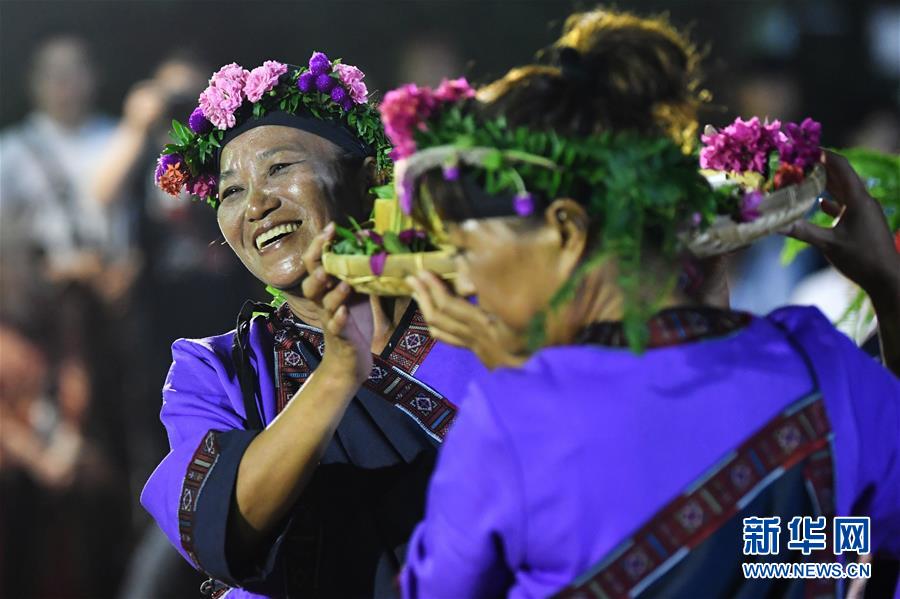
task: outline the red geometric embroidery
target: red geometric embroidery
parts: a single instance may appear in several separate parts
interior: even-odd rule
[[[219,448],[216,431],[208,431],[193,455],[184,478],[179,503],[179,529],[181,544],[193,562],[200,567],[194,552],[193,541],[194,537],[193,532],[194,519],[200,492],[204,482],[218,459]]]
[[[415,421],[431,436],[441,441],[455,419],[457,410],[456,406],[437,392],[411,376],[424,361],[436,341],[430,336],[423,316],[417,309],[403,331],[398,330],[393,337],[397,340],[387,358],[373,354],[373,367],[369,378],[363,385],[378,396],[392,403]],[[286,305],[275,313],[268,323],[275,342],[276,394],[277,410],[279,414],[312,373],[296,344],[304,342],[315,349],[320,356],[324,353],[324,336],[320,331],[298,322]]]
[[[606,558],[557,594],[555,598],[623,598],[633,595],[636,589],[677,553],[685,554],[698,546],[741,510],[741,503],[775,480],[778,471],[786,471],[804,461],[804,476],[812,490],[813,501],[818,504],[819,515],[833,516],[833,465],[829,442],[831,429],[821,397],[816,394],[796,402],[742,444],[726,462],[700,478],[700,483],[666,505],[639,530],[609,553],[610,558]],[[834,593],[834,581],[826,580],[806,585],[806,592],[812,596],[823,591]],[[824,552],[810,557],[817,561],[835,561]]]

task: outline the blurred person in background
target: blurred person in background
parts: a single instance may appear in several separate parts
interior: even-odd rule
[[[96,159],[110,139],[114,125],[113,119],[95,114],[93,107],[97,77],[86,43],[75,36],[51,37],[38,46],[31,60],[28,85],[34,109],[23,121],[0,134],[0,215],[1,249],[6,253],[42,259],[38,265],[49,278],[62,281],[78,281],[95,285],[107,298],[117,299],[129,285],[131,268],[125,265],[129,239],[126,219],[121,210],[102,205],[92,193],[91,182],[97,167]]]
[[[95,195],[103,205],[124,204],[134,216],[137,246],[142,267],[137,278],[129,325],[141,343],[131,348],[137,359],[132,360],[128,378],[134,391],[134,401],[127,415],[126,427],[129,432],[131,497],[136,501],[144,482],[167,451],[166,437],[158,426],[160,387],[171,362],[171,345],[178,337],[203,337],[231,322],[244,299],[259,295],[258,286],[224,243],[217,243],[221,236],[214,221],[208,218],[208,207],[184,199],[175,199],[158,189],[152,175],[160,146],[164,145],[173,119],[185,119],[196,105],[210,70],[195,53],[185,49],[176,51],[161,61],[148,79],[135,83],[123,101],[123,116],[105,152],[99,158],[98,177],[92,182]],[[143,530],[121,588],[122,597],[184,596],[196,593],[202,580],[182,559],[143,510],[135,510],[136,527]]]
[[[26,386],[4,384],[3,451],[5,468],[13,481],[3,500],[37,510],[35,520],[15,518],[4,532],[4,546],[19,549],[28,568],[5,568],[2,587],[21,590],[9,596],[113,596],[130,547],[127,450],[123,411],[133,395],[124,375],[130,336],[119,326],[127,313],[128,297],[135,273],[125,206],[103,206],[91,192],[97,158],[111,137],[115,122],[92,111],[97,78],[85,41],[73,36],[51,37],[37,47],[27,72],[34,110],[24,121],[0,134],[0,270],[3,276],[2,310],[5,326],[0,364],[7,381],[14,379],[23,362],[33,361],[41,374]],[[33,524],[20,548],[15,526],[22,520]],[[54,577],[35,576],[47,561],[54,564]],[[95,559],[103,553],[112,553],[106,560]]]
[[[126,449],[114,370],[103,367],[114,353],[105,329],[96,322],[101,319],[99,301],[88,286],[73,284],[60,286],[41,281],[19,265],[9,263],[5,258],[0,268],[0,286],[3,292],[0,320],[0,497],[0,544],[3,548],[0,594],[5,597],[113,597],[130,548],[129,505],[125,461]],[[48,571],[47,564],[52,564],[52,575],[41,575]]]

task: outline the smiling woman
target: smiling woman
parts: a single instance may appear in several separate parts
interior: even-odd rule
[[[369,190],[388,171],[390,147],[367,97],[360,70],[315,52],[306,67],[292,67],[271,61],[249,72],[232,63],[214,74],[187,126],[177,124],[156,172],[160,186],[176,195],[184,190],[215,207],[221,232],[246,268],[285,300],[280,307],[247,306],[235,331],[202,340],[178,340],[173,347],[173,363],[163,391],[162,417],[172,449],[147,483],[141,501],[189,563],[209,574],[213,591],[234,586],[228,597],[271,596],[347,597],[391,595],[412,526],[423,514],[424,493],[436,450],[456,414],[455,398],[478,366],[471,357],[432,340],[415,305],[408,300],[356,299],[348,287],[329,278],[320,265],[322,249],[333,233],[332,221],[366,216],[374,202]]]

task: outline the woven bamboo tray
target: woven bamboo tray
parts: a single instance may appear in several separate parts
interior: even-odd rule
[[[694,256],[701,258],[724,254],[746,246],[760,238],[779,231],[805,215],[815,203],[825,188],[826,178],[823,164],[817,164],[801,183],[780,189],[766,195],[760,206],[761,216],[752,222],[744,223],[736,223],[728,217],[721,216],[706,230],[683,234],[679,239]]]
[[[454,250],[446,245],[434,251],[404,254],[392,254],[387,256],[382,274],[377,276],[372,273],[368,256],[335,254],[327,251],[322,255],[322,263],[325,271],[343,281],[347,282],[359,293],[382,296],[411,296],[412,290],[404,283],[407,276],[416,274],[423,270],[428,270],[445,280],[452,281],[456,276],[454,260]]]

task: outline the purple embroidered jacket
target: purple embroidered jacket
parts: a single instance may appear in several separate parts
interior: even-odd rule
[[[197,340],[177,340],[173,346],[173,363],[164,387],[161,417],[168,434],[171,450],[148,481],[140,499],[173,544],[192,565],[234,588],[227,597],[282,596],[291,592],[311,596],[392,594],[410,532],[423,512],[425,490],[439,440],[456,407],[441,398],[458,398],[480,365],[474,355],[430,340],[419,314],[397,330],[390,355],[377,359],[372,378],[353,400],[310,485],[317,491],[305,493],[290,519],[260,561],[238,572],[226,554],[226,525],[238,463],[257,432],[245,430],[245,407],[232,360],[233,333]],[[271,316],[254,318],[249,331],[250,360],[258,385],[257,402],[264,424],[271,422],[279,411],[278,385],[293,382],[298,386],[322,355],[314,342],[318,332],[287,317],[272,334]],[[276,370],[295,367],[277,379]],[[428,417],[443,410],[440,422]]]
[[[679,592],[651,596],[734,596],[740,568],[742,542],[740,519],[724,520],[729,514],[775,515],[789,511],[785,500],[806,495],[806,486],[824,483],[818,498],[823,513],[871,516],[871,549],[900,557],[900,381],[841,335],[815,308],[784,308],[725,337],[650,350],[640,357],[624,349],[585,345],[543,349],[520,369],[494,370],[474,382],[465,400],[466,408],[442,448],[429,490],[425,518],[413,534],[401,580],[404,598],[548,597],[586,573],[604,571],[600,581],[605,596],[620,596],[677,579],[677,566],[692,560],[692,551],[716,566],[681,575]],[[707,537],[714,552],[693,551],[692,535],[721,516],[722,537]],[[791,452],[807,447],[800,471],[791,469]],[[787,540],[787,521],[783,521],[782,548]],[[829,545],[827,561],[836,561]]]

